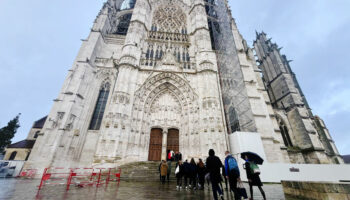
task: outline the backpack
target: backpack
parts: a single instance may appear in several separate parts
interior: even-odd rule
[[[253,163],[254,162],[249,162],[250,164],[250,170],[252,174],[258,174],[259,175],[260,174],[260,170],[257,164]]]
[[[238,165],[236,159],[232,157],[229,157],[227,161],[228,164],[228,168],[230,171],[233,170],[237,171],[238,169]]]

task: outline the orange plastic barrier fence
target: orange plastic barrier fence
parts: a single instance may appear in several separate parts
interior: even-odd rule
[[[38,185],[38,190],[41,190],[44,185],[53,185],[57,184],[62,185],[66,185],[66,190],[69,190],[71,185],[74,184],[81,187],[86,186],[91,186],[95,185],[97,187],[103,184],[107,184],[111,181],[120,181],[121,169],[111,168],[69,168],[68,170],[64,168],[45,168],[41,180],[39,187]]]

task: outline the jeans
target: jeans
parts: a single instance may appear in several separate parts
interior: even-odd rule
[[[230,187],[234,194],[235,200],[239,199],[239,195],[237,187],[237,179],[239,178],[238,174],[233,171],[229,171],[229,183]]]
[[[182,186],[182,176],[181,175],[177,175],[177,186]]]
[[[189,176],[188,175],[184,175],[184,186],[187,187],[188,185]]]
[[[219,183],[217,182],[213,182],[212,180],[211,184],[212,184],[213,195],[215,200],[218,200],[217,192],[220,194],[218,195],[223,195],[223,193],[220,187],[219,188]]]
[[[205,180],[204,175],[199,175],[198,177],[199,181],[198,181],[201,186],[201,188],[204,188],[204,184]]]
[[[191,176],[190,179],[190,185],[193,185],[191,186],[196,187],[196,183],[197,177],[195,176]]]

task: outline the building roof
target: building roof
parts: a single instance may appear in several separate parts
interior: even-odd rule
[[[29,149],[33,148],[35,141],[36,140],[23,140],[9,145],[8,144],[7,149],[10,148],[25,148]]]
[[[46,121],[47,117],[48,116],[46,116],[42,118],[34,122],[32,129],[33,128],[37,128],[42,129]]]
[[[344,160],[345,163],[350,164],[350,155],[346,155],[342,156]]]

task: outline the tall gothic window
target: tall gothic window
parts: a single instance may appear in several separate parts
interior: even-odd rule
[[[290,147],[294,146],[293,145],[289,134],[288,129],[285,124],[281,121],[280,120],[279,126],[281,133],[285,146]]]
[[[217,15],[215,7],[217,4],[216,0],[205,0],[205,7],[207,15],[208,25],[210,36],[212,47],[213,50],[216,50],[215,43],[215,36],[216,34],[220,34],[220,27],[218,22],[217,21],[218,16]]]
[[[119,19],[119,25],[118,23],[116,34],[125,35],[127,34],[128,30],[132,15],[132,13],[127,13],[129,14],[122,15]]]
[[[230,107],[229,112],[229,121],[230,125],[229,123],[231,129],[231,133],[238,131],[240,131],[240,126],[238,118],[237,113],[234,107]]]
[[[103,84],[99,92],[99,94],[92,118],[90,123],[89,130],[99,130],[100,128],[104,113],[105,109],[109,94],[110,86],[111,85],[107,82]]]
[[[135,5],[136,1],[137,0],[124,0],[124,1],[121,5],[120,10],[124,10],[133,9]]]

